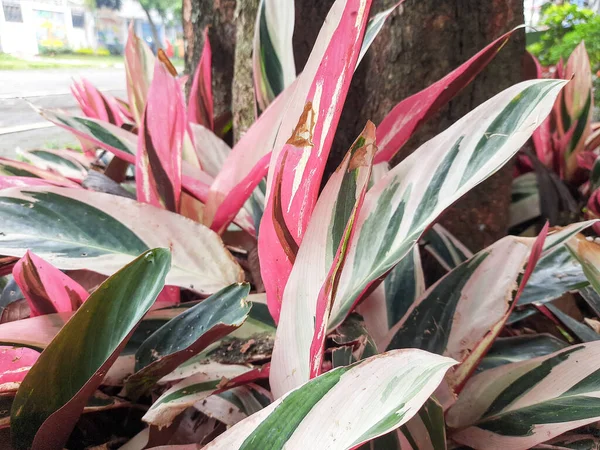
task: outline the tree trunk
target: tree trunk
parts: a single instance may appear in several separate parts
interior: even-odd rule
[[[153,49],[155,53],[157,53],[159,48],[161,47],[161,45],[157,29],[155,24],[151,16],[150,10],[149,9],[145,7],[140,3],[140,4],[146,15],[149,23],[150,25],[152,36],[154,43],[154,47]]]
[[[399,101],[423,89],[444,76],[501,34],[523,23],[523,0],[407,0],[389,19],[356,72],[344,109],[330,160],[330,171],[335,168],[368,119],[378,124]],[[512,167],[507,167],[469,193],[442,217],[441,222],[475,251],[487,246],[506,234],[508,226],[508,214],[512,176]],[[521,57],[524,51],[524,32],[518,32],[499,53],[493,62],[452,102],[424,125],[402,152],[402,157],[408,155],[421,144],[439,133],[477,106],[497,93],[521,80]],[[297,2],[296,19],[295,51],[298,70],[302,68],[318,32],[317,24],[321,24],[333,0],[303,0]],[[374,0],[371,15],[395,4],[398,0]]]
[[[232,87],[232,106],[234,143],[239,140],[255,120],[255,107],[253,77],[253,65],[252,58],[255,23],[259,4],[259,0],[245,0],[238,3],[235,15],[237,28],[236,37],[236,44],[234,60],[234,76],[235,82]]]
[[[187,74],[193,75],[199,62],[203,46],[203,35],[205,28],[209,25],[209,38],[212,50],[212,83],[215,111],[215,117],[231,112],[233,71],[234,65],[234,55],[236,44],[236,26],[234,21],[236,6],[236,0],[183,0],[184,35],[187,43],[185,62],[185,70]],[[188,83],[188,90],[194,77],[190,76]]]

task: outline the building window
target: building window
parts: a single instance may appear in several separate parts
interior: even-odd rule
[[[19,3],[3,3],[3,10],[5,18],[5,21],[10,22],[23,22],[22,16],[21,7]]]
[[[84,18],[84,14],[82,13],[76,13],[72,12],[72,26],[75,28],[84,28],[85,21]]]

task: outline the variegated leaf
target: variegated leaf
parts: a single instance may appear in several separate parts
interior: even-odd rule
[[[150,248],[161,246],[170,247],[173,255],[172,269],[167,277],[167,284],[184,287],[203,293],[213,293],[229,284],[243,281],[243,272],[215,233],[203,226],[173,213],[121,197],[78,189],[54,188],[26,188],[22,189],[8,189],[0,192],[0,254],[22,257],[28,248],[60,269],[86,269],[108,275]],[[190,235],[194,238],[190,245]]]
[[[450,436],[453,440],[477,449],[527,449],[570,430],[598,421],[600,414],[599,383],[600,363],[600,341],[582,345],[572,346],[549,355],[525,361],[505,365],[485,371],[470,380],[454,405],[446,415],[448,425],[455,430]]]
[[[451,389],[457,390],[474,369],[504,325],[528,276],[520,278],[529,260],[529,273],[537,261],[528,259],[535,239],[507,237],[480,252],[451,271],[425,292],[409,309],[405,315],[390,331],[386,339],[382,341],[382,349],[409,348],[418,348],[456,359],[461,365],[452,369],[446,378]],[[520,282],[521,289],[516,289]]]
[[[340,324],[373,282],[393,268],[413,247],[423,232],[441,212],[472,188],[501,168],[523,145],[540,122],[549,112],[558,93],[566,82],[554,80],[536,80],[521,83],[509,88],[483,104],[457,122],[443,133],[426,143],[392,170],[368,191],[363,207],[356,221],[357,233],[350,243],[347,260],[341,275],[330,324],[332,328]]]
[[[41,169],[51,171],[73,180],[80,182],[85,178],[90,167],[92,161],[82,154],[74,151],[67,150],[35,149],[26,151],[17,151],[20,158]]]
[[[26,162],[15,161],[0,157],[0,175],[9,177],[12,176],[33,178],[32,180],[43,180],[49,184],[75,188],[80,187],[78,183],[74,182],[63,176],[53,172],[39,168]],[[35,183],[35,181],[30,184],[31,185]]]
[[[380,147],[375,162],[389,161],[402,147],[418,127],[447,103],[476,77],[496,55],[516,30],[515,29],[498,38],[452,72],[422,91],[404,100],[394,107],[378,126],[377,137]]]
[[[29,305],[32,317],[47,314],[76,311],[89,296],[88,292],[80,285],[65,274],[28,250],[23,257],[13,268],[13,276],[25,297]]]
[[[350,366],[337,368],[324,374],[289,392],[269,406],[235,425],[205,447],[207,449],[305,448],[350,449],[401,426],[417,413],[439,383],[447,369],[454,364],[453,360],[418,350],[410,349],[390,352],[372,357]]]
[[[297,387],[320,373],[323,354],[323,346],[328,327],[329,315],[340,273],[345,261],[347,245],[354,231],[353,227],[356,216],[359,212],[368,186],[375,150],[375,127],[370,121],[346,155],[343,161],[329,180],[318,200],[304,239],[300,248],[285,248],[286,255],[294,264],[284,292],[272,361],[270,381],[271,389],[276,398]],[[274,214],[284,208],[280,203],[280,187],[278,178],[272,194],[275,204]],[[279,230],[280,241],[295,243],[294,237],[283,234],[288,230]],[[274,307],[267,292],[267,299],[270,312],[275,318]]]
[[[205,368],[205,372],[191,376],[175,384],[161,395],[151,406],[142,419],[148,424],[160,427],[169,426],[178,415],[186,409],[216,393],[224,392],[232,387],[249,383],[268,376],[268,370],[239,365],[232,365],[226,372],[220,367]],[[230,378],[225,377],[235,375]]]
[[[272,101],[288,86],[296,79],[296,71],[292,44],[295,10],[293,0],[260,0],[254,31],[253,54],[253,74],[256,99],[260,110],[265,110]]]
[[[201,125],[192,123],[191,122],[190,127],[194,137],[197,156],[203,170],[209,175],[213,177],[217,177],[221,170],[231,150],[231,148],[220,138],[209,129]]]
[[[267,182],[267,201],[260,228],[260,239],[258,243],[262,279],[265,285],[270,311],[274,318],[278,319],[285,287],[293,265],[296,251],[304,236],[316,202],[324,169],[357,60],[372,0],[337,0],[331,8],[303,71],[288,103],[273,149]]]
[[[136,372],[127,380],[126,389],[129,396],[135,399],[146,393],[161,378],[175,369],[182,363],[207,347],[215,341],[227,335],[235,329],[240,327],[246,319],[252,305],[245,300],[251,287],[246,283],[232,285],[222,289],[207,299],[190,308],[168,322],[146,339],[140,346],[136,353]]]
[[[86,79],[81,79],[79,82],[75,81],[71,87],[71,91],[79,105],[83,113],[88,117],[108,122],[117,126],[121,126],[124,122],[120,109],[115,99],[102,93]]]
[[[418,246],[415,246],[387,275],[382,283],[363,301],[357,307],[357,311],[364,317],[366,325],[378,348],[383,349],[383,342],[390,329],[402,318],[411,306],[425,291],[425,280]]]
[[[574,77],[572,81],[565,88],[562,98],[565,110],[561,110],[563,121],[558,125],[564,128],[558,132],[563,136],[568,136],[568,146],[564,151],[565,175],[569,180],[573,177],[578,167],[577,156],[585,149],[586,141],[592,130],[590,126],[593,112],[593,98],[592,71],[589,58],[583,40],[569,57],[564,74],[566,78]]]
[[[446,271],[450,271],[474,255],[467,247],[440,224],[436,224],[424,234],[419,242],[424,245],[424,250],[431,254]]]
[[[156,61],[154,75],[148,91],[146,105],[139,126],[139,136],[136,157],[136,191],[138,200],[174,212],[179,212],[181,195],[182,175],[182,148],[186,126],[185,119],[185,106],[182,92],[177,81],[160,61]]]
[[[155,62],[155,58],[151,50],[146,43],[135,34],[134,27],[134,22],[132,21],[129,27],[129,32],[127,42],[125,48],[125,67],[127,86],[127,92],[129,103],[129,109],[136,123],[141,123],[143,112],[145,108],[148,92],[152,78]]]

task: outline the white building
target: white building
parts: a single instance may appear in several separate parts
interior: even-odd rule
[[[136,0],[123,0],[121,10],[98,9],[92,12],[84,6],[84,0],[0,0],[0,52],[26,56],[39,54],[44,48],[77,50],[84,48],[95,50],[100,47],[109,49],[122,47],[126,41],[128,24],[133,20],[135,24],[136,33],[140,36],[151,38],[151,34],[145,13]],[[164,45],[165,33],[159,16],[153,14],[153,20],[158,27],[162,45]]]

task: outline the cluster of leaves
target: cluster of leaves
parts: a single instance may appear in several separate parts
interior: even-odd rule
[[[552,109],[567,80],[529,80],[494,96],[391,169],[387,166],[419,126],[462,89],[490,62],[514,32],[503,35],[441,80],[395,106],[378,126],[369,122],[321,191],[321,180],[353,72],[393,9],[369,17],[371,0],[337,0],[332,6],[303,72],[296,76],[292,55],[293,1],[261,0],[254,41],[254,75],[257,109],[263,112],[232,149],[221,138],[211,93],[211,50],[207,39],[186,106],[182,92],[183,80],[162,53],[157,60],[131,29],[125,52],[128,101],[113,98],[83,80],[72,89],[84,115],[41,109],[40,114],[79,137],[84,152],[36,150],[23,153],[23,161],[0,160],[0,274],[13,274],[3,292],[0,331],[0,426],[9,428],[14,448],[57,448],[102,444],[130,449],[180,445],[210,448],[385,448],[442,449],[458,444],[479,448],[529,448],[545,442],[555,446],[598,440],[591,434],[600,415],[598,346],[580,328],[574,338],[562,327],[568,342],[516,326],[537,311],[552,311],[550,301],[574,289],[587,289],[590,299],[600,286],[600,246],[578,234],[594,221],[576,223],[549,234],[546,226],[536,238],[508,236],[474,255],[434,221],[448,206],[511,160]],[[99,423],[101,440],[90,442],[92,419],[105,410],[125,411],[130,428],[109,432]],[[447,273],[440,280],[426,287],[420,251],[429,253]],[[556,276],[568,266],[574,277]]]

